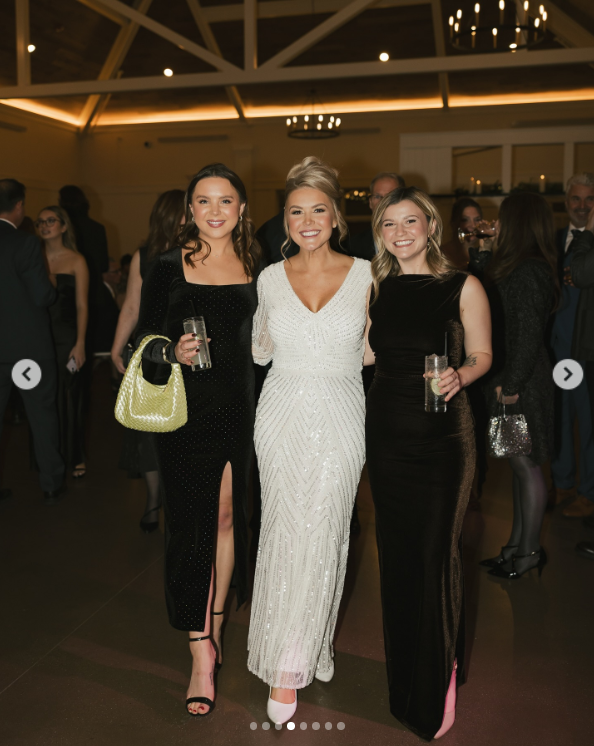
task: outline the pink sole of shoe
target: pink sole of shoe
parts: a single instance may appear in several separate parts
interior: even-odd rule
[[[444,712],[444,717],[439,731],[435,734],[434,739],[440,738],[448,732],[454,724],[456,713],[455,714],[457,692],[456,683],[457,662],[455,661],[446,697]]]

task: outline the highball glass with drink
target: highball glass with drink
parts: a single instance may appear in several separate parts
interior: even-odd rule
[[[199,346],[197,352],[193,357],[191,367],[192,371],[208,369],[212,367],[204,319],[201,315],[184,319],[183,322],[184,333],[192,333],[196,334],[196,340]]]
[[[425,411],[429,412],[444,413],[447,411],[447,405],[445,401],[446,394],[440,393],[439,384],[442,374],[448,369],[448,357],[434,354],[425,357]]]

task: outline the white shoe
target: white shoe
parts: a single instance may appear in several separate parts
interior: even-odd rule
[[[326,671],[320,671],[318,666],[315,674],[315,678],[321,681],[326,683],[331,681],[334,675],[334,664],[331,660],[331,667]]]
[[[290,720],[296,711],[297,707],[297,692],[295,689],[295,699],[293,703],[289,704],[285,704],[272,699],[270,696],[272,687],[271,686],[267,706],[267,714],[269,719],[276,724],[282,724]]]

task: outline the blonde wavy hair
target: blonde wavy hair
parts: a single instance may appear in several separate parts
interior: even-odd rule
[[[393,205],[405,201],[411,201],[420,209],[427,219],[428,237],[426,260],[431,274],[438,279],[444,279],[457,269],[454,266],[441,251],[441,245],[443,233],[443,222],[436,206],[427,193],[415,187],[396,188],[386,195],[379,204],[372,218],[372,228],[374,239],[378,252],[372,261],[372,275],[374,294],[373,303],[377,299],[381,282],[388,276],[397,276],[401,274],[401,268],[396,257],[388,251],[382,236],[382,224],[386,210]]]
[[[285,200],[284,229],[287,237],[280,248],[283,256],[291,241],[286,210],[286,203],[291,193],[301,188],[311,188],[323,192],[330,200],[332,206],[337,227],[333,231],[330,241],[331,249],[342,249],[341,243],[346,237],[348,233],[348,228],[345,220],[340,211],[340,201],[342,193],[338,179],[338,172],[328,164],[315,156],[308,156],[292,167],[287,176],[285,188]]]

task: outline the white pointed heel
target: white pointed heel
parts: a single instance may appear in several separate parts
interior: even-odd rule
[[[441,727],[434,737],[436,739],[440,738],[451,729],[455,721],[455,714],[457,693],[456,682],[457,663],[455,660],[450,683],[446,697],[444,716]]]
[[[269,696],[267,704],[267,714],[269,719],[276,724],[282,724],[290,720],[296,711],[297,707],[297,692],[295,689],[295,699],[293,703],[289,704],[282,703],[272,699],[270,695],[272,686],[269,691]]]
[[[332,660],[330,668],[326,671],[320,671],[319,667],[315,674],[316,679],[326,683],[331,681],[334,675],[334,664]]]

